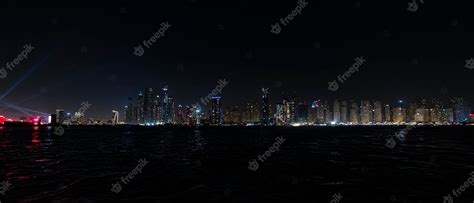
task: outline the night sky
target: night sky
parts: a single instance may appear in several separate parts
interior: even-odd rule
[[[169,85],[169,94],[175,96],[177,104],[191,104],[210,93],[222,77],[229,81],[222,94],[224,104],[241,104],[246,100],[257,100],[262,87],[270,87],[270,97],[273,102],[279,101],[282,94],[296,96],[302,99],[378,99],[388,101],[403,99],[462,96],[473,102],[472,79],[474,71],[465,67],[465,60],[474,57],[474,2],[424,1],[416,12],[407,11],[409,1],[321,1],[307,0],[308,4],[277,36],[270,32],[271,25],[290,14],[299,1],[208,1],[201,0],[179,1],[47,1],[24,1],[8,0],[0,8],[0,23],[2,27],[0,34],[0,66],[12,61],[22,52],[24,45],[31,44],[35,49],[0,81],[0,97],[2,101],[43,112],[52,113],[59,108],[72,112],[77,111],[82,101],[87,101],[93,106],[86,112],[86,116],[103,119],[111,117],[111,109],[122,110],[129,96],[136,97],[139,91],[152,86],[156,91]],[[328,91],[328,83],[347,71],[360,55],[368,61],[335,92]],[[141,56],[133,55],[133,49],[160,29],[162,22],[168,22],[172,27]],[[0,114],[19,115],[17,111],[9,109]]]

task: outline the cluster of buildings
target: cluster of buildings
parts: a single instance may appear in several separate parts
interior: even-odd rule
[[[273,106],[269,100],[269,89],[263,88],[259,101],[247,102],[242,106],[235,105],[223,107],[221,96],[213,96],[208,105],[204,106],[186,105],[176,105],[173,97],[168,95],[166,87],[160,95],[149,88],[144,94],[140,92],[136,100],[128,98],[128,104],[123,111],[123,123],[127,124],[150,125],[244,125],[283,126],[318,125],[378,125],[421,124],[442,125],[470,123],[474,118],[470,108],[465,100],[459,97],[453,98],[448,101],[443,101],[434,98],[430,100],[422,99],[418,101],[409,103],[400,100],[394,104],[387,104],[377,100],[372,101],[368,100],[356,101],[352,100],[346,101],[337,100],[330,102],[322,100],[315,100],[310,102],[299,100],[295,98],[284,98]]]

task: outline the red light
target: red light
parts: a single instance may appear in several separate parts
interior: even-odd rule
[[[474,118],[474,114],[470,114],[470,117],[473,118]]]

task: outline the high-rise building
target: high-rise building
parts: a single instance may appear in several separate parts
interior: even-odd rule
[[[425,120],[425,116],[424,112],[425,113],[424,109],[420,108],[417,108],[415,112],[414,121],[417,123],[423,123]]]
[[[240,110],[238,106],[230,106],[232,107],[227,107],[225,112],[224,113],[224,123],[227,124],[235,125],[243,123],[242,122],[242,115]]]
[[[407,122],[416,122],[416,118],[414,117],[416,117],[417,109],[417,104],[415,103],[410,103],[407,111]]]
[[[221,125],[222,123],[222,110],[221,97],[219,96],[213,96],[211,100],[210,119],[210,123],[213,125]]]
[[[406,121],[406,109],[401,107],[397,107],[393,109],[393,122],[399,124],[405,123]]]
[[[186,114],[185,116],[185,110],[183,106],[182,105],[178,105],[177,109],[176,116],[175,124],[182,125],[186,124],[185,123],[186,117],[185,119]]]
[[[284,99],[283,102],[285,114],[285,120],[287,124],[290,124],[295,123],[296,119],[295,103],[294,99],[292,100],[288,100]]]
[[[324,123],[331,123],[333,120],[333,115],[329,105],[328,101],[324,101],[323,105],[322,106],[324,113]]]
[[[467,106],[464,101],[464,99],[459,97],[456,97],[452,99],[454,115],[454,122],[458,124],[467,121],[469,117],[469,113],[466,107],[468,107]]]
[[[382,103],[379,101],[375,101],[374,104],[374,123],[378,123],[377,124],[383,123],[383,114]]]
[[[265,125],[270,125],[270,120],[271,122],[270,115],[270,110],[268,94],[268,88],[262,88],[262,96],[261,113],[261,124],[267,126]]]
[[[348,103],[346,101],[342,101],[341,104],[341,122],[343,123],[347,123],[349,122],[348,115]]]
[[[147,88],[149,89],[145,92],[144,111],[144,122],[146,123],[153,124],[157,122],[154,119],[154,102],[155,96],[152,88]]]
[[[130,118],[128,118],[128,113],[129,109],[128,105],[126,106],[124,106],[123,113],[124,117],[123,115],[123,118],[124,119],[123,122],[128,124],[130,123],[126,121]]]
[[[159,95],[156,95],[153,101],[153,115],[155,122],[160,123],[164,122],[163,121],[161,117],[162,113],[161,115],[162,108],[161,110],[162,105],[161,104],[161,100]]]
[[[393,120],[392,114],[392,110],[390,105],[386,104],[384,107],[384,123],[391,123]]]
[[[301,102],[300,104],[299,102],[296,108],[296,122],[301,123],[307,123],[308,121],[309,111],[309,107],[307,103],[305,102]]]
[[[355,102],[351,101],[350,119],[351,124],[352,124],[356,125],[360,123],[359,112],[359,108],[357,104]]]
[[[57,123],[62,124],[63,124],[63,123],[65,120],[65,113],[63,109],[57,109],[56,111],[57,119]]]
[[[333,118],[333,122],[338,123],[342,122],[341,121],[341,108],[340,104],[338,100],[336,100],[334,101],[333,110],[334,115]]]
[[[144,96],[142,92],[141,91],[138,95],[137,102],[137,123],[140,124],[145,124],[145,100]]]
[[[370,101],[364,100],[361,103],[360,111],[361,123],[364,124],[370,124],[372,120],[372,109],[370,103]]]
[[[326,123],[325,120],[325,108],[323,102],[321,100],[317,100],[316,102],[315,100],[315,105],[314,105],[316,109],[316,123],[318,124],[322,124]]]
[[[316,123],[317,123],[317,112],[318,106],[317,101],[313,101],[311,104],[311,105],[308,111],[308,122],[313,124]]]
[[[284,105],[282,103],[278,103],[277,105],[276,103],[276,107],[275,120],[276,125],[280,126],[283,125],[287,125],[287,123],[285,119],[285,113],[284,109],[285,109]]]

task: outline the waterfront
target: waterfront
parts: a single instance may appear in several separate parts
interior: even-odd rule
[[[442,202],[444,196],[466,181],[474,167],[474,146],[473,127],[460,126],[440,127],[418,127],[411,130],[392,148],[386,147],[386,140],[401,131],[404,127],[387,126],[307,127],[197,127],[148,127],[126,126],[116,127],[102,126],[65,126],[65,133],[61,136],[54,135],[52,130],[25,128],[21,129],[4,127],[0,129],[0,181],[8,180],[12,185],[0,200],[7,202],[103,202],[107,201],[174,202],[194,201],[213,202],[330,202],[334,194],[339,193],[343,196],[341,202]],[[111,192],[112,184],[131,172],[143,157],[149,162],[135,178],[118,193]],[[256,171],[248,170],[249,161],[268,150],[279,136],[286,140]],[[474,198],[470,187],[455,202],[472,202]]]

